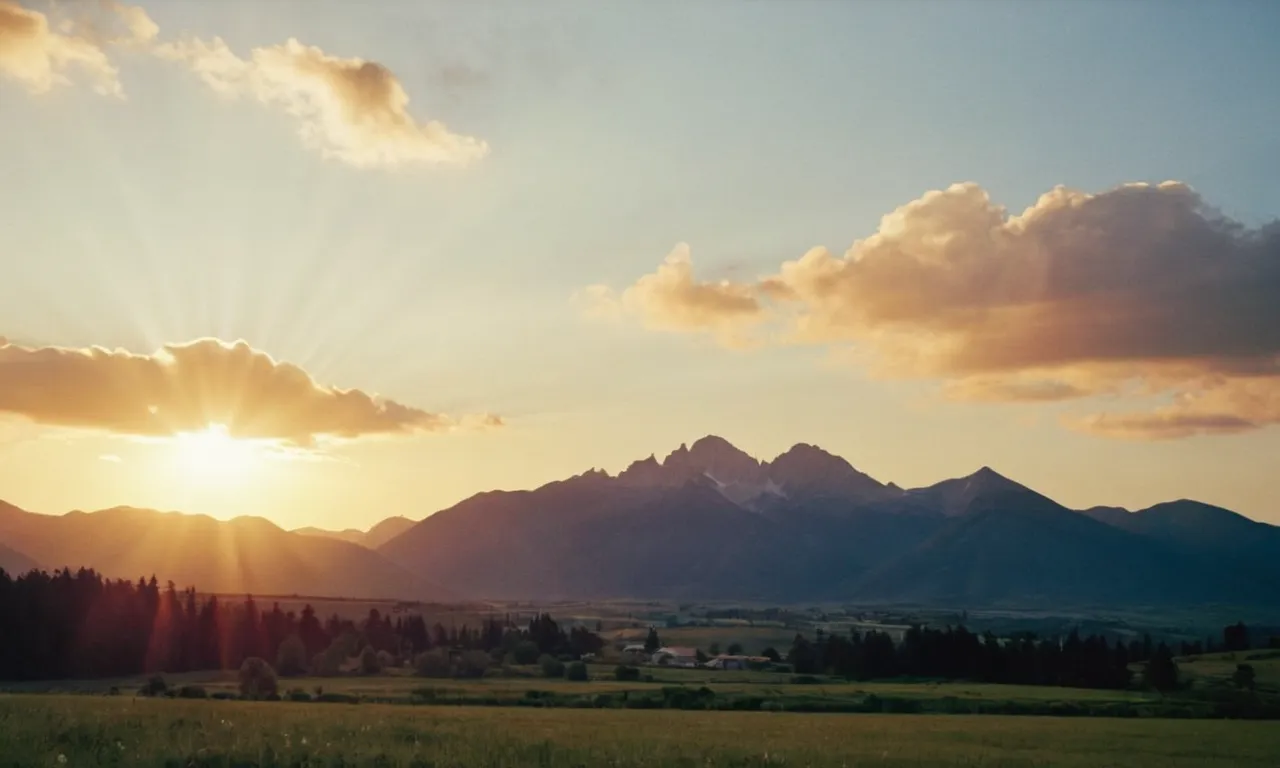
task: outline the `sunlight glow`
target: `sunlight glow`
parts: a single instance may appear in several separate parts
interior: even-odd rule
[[[174,439],[177,451],[177,460],[183,471],[193,480],[226,485],[242,482],[260,464],[263,458],[259,449],[252,441],[238,440],[230,435],[225,425],[212,423],[204,431],[178,434]]]

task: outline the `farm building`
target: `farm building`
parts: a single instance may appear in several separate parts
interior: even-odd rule
[[[683,667],[697,667],[697,652],[695,648],[681,647],[664,647],[659,649],[652,655],[651,663],[661,665]]]

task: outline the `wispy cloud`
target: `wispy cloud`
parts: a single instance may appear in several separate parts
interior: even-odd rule
[[[438,121],[418,121],[408,110],[409,98],[400,81],[383,65],[357,58],[340,58],[292,39],[276,46],[256,48],[244,59],[233,52],[222,39],[203,40],[194,37],[180,42],[163,43],[155,48],[156,56],[186,64],[208,86],[225,97],[246,97],[280,109],[300,121],[299,133],[305,144],[326,156],[363,168],[392,168],[406,165],[465,164],[485,156],[489,147],[483,140],[455,133]]]
[[[99,93],[122,97],[124,90],[110,52],[115,48],[142,51],[158,59],[184,64],[209,88],[228,98],[252,100],[277,109],[296,120],[303,143],[326,157],[360,168],[386,169],[443,165],[465,165],[486,156],[490,148],[484,140],[454,132],[439,120],[422,119],[411,113],[409,96],[400,80],[384,64],[356,57],[339,57],[291,38],[280,44],[255,48],[241,57],[219,37],[162,41],[160,28],[142,7],[109,2],[81,7],[98,9],[98,13],[65,18],[55,25],[47,14],[22,7],[12,0],[0,0],[0,74],[39,94],[73,82],[73,76],[87,79]],[[456,64],[442,67],[433,79],[454,90],[479,76],[474,71]]]

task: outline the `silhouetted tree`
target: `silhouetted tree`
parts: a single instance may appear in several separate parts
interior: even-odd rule
[[[1160,643],[1154,651],[1144,670],[1144,681],[1149,687],[1162,692],[1175,690],[1178,684],[1179,670],[1167,645]]]
[[[650,627],[644,643],[645,652],[651,653],[655,652],[662,646],[660,638],[655,627]]]

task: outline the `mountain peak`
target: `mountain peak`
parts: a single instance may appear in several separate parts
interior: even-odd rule
[[[798,492],[834,497],[871,498],[881,495],[886,489],[882,484],[854,468],[848,461],[817,446],[805,443],[798,443],[767,464],[769,478],[788,494]]]
[[[666,458],[663,464],[665,468],[693,474],[707,474],[722,482],[753,482],[759,479],[761,465],[759,461],[739,449],[721,437],[709,435],[699,439],[687,448],[683,445]]]

